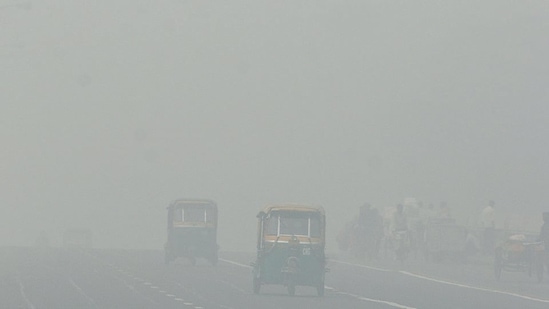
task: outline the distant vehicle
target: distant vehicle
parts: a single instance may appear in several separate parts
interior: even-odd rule
[[[318,296],[324,296],[325,262],[325,214],[323,209],[304,205],[276,205],[267,207],[257,215],[258,223],[257,256],[256,261],[253,265],[253,292],[258,295],[262,284],[281,284],[286,286],[290,295],[295,295],[295,286],[309,286],[316,287]]]
[[[165,245],[165,263],[168,264],[179,257],[188,258],[194,266],[196,262],[196,258],[205,258],[213,265],[217,265],[218,257],[217,230],[218,210],[215,201],[204,199],[179,199],[174,201],[167,207],[168,211],[167,222],[167,241]]]
[[[63,234],[63,246],[66,248],[92,248],[92,234],[91,230],[83,228],[73,228],[66,230]]]

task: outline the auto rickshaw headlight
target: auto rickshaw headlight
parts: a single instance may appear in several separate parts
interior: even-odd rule
[[[289,245],[299,245],[300,241],[299,241],[298,237],[294,236],[292,236],[289,241],[289,243],[288,241]]]

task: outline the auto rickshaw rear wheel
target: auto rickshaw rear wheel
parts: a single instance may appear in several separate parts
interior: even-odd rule
[[[539,283],[543,282],[544,272],[544,253],[542,250],[541,252],[537,252],[535,253],[534,262],[534,267],[537,277],[537,282]]]
[[[218,262],[218,255],[216,254],[212,256],[209,260],[209,262],[210,262],[212,266],[216,266]]]
[[[494,263],[494,272],[495,278],[499,281],[501,277],[501,274],[503,266],[503,252],[501,248],[497,248],[495,252]]]
[[[170,263],[173,259],[170,254],[166,251],[164,257],[164,263],[167,265],[171,264]]]
[[[255,276],[254,275],[253,282],[253,290],[254,294],[259,294],[261,286],[261,284],[260,279]]]
[[[294,284],[291,280],[289,283],[288,281],[288,287],[287,285],[288,292],[290,296],[295,296],[295,282]]]
[[[325,287],[324,282],[321,282],[317,287],[317,295],[321,297],[324,296],[325,291]]]

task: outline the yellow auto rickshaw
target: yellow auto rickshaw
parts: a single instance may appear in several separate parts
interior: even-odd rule
[[[177,199],[168,206],[167,239],[165,246],[165,263],[167,264],[179,257],[184,257],[189,259],[193,265],[196,263],[196,258],[204,258],[210,261],[211,265],[216,265],[218,260],[217,227],[217,206],[214,201],[205,199]]]
[[[267,284],[280,284],[286,286],[290,295],[295,295],[296,286],[311,286],[316,288],[319,296],[324,296],[324,282],[326,270],[325,251],[325,214],[323,208],[304,205],[290,204],[268,206],[257,214],[258,224],[257,255],[255,263],[253,263],[253,293],[258,294],[262,285]]]

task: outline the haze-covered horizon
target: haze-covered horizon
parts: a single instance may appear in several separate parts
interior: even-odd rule
[[[220,243],[223,250],[255,250],[255,215],[265,204],[289,202],[317,203],[326,209],[331,240],[365,201],[379,208],[393,206],[409,196],[437,204],[445,200],[459,218],[475,216],[488,200],[496,201],[497,211],[537,216],[548,209],[549,192],[544,186],[549,179],[548,147],[544,139],[548,134],[549,60],[549,3],[542,1],[422,2],[394,1],[237,1],[225,2],[203,1],[32,1],[28,8],[9,5],[26,1],[4,1],[0,2],[1,128],[1,245],[31,245],[40,233],[47,233],[54,244],[65,229],[82,226],[93,230],[96,247],[161,248],[166,240],[165,207],[177,197],[196,197],[216,200],[220,210]]]

